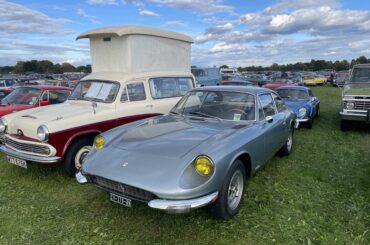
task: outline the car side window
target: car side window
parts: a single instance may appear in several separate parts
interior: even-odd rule
[[[69,91],[57,90],[52,90],[50,91],[49,92],[49,104],[57,104],[62,103],[68,99],[70,93]]]
[[[124,89],[121,96],[121,102],[130,101],[141,101],[146,100],[146,96],[144,84],[141,82],[137,82],[135,83],[127,84],[124,88]]]
[[[45,102],[49,101],[49,91],[45,91],[42,97],[42,101],[47,101]]]
[[[286,110],[286,107],[283,100],[278,96],[276,94],[272,94],[272,96],[275,102],[276,107],[278,111],[278,112],[282,112],[282,111]]]
[[[261,94],[263,95],[259,95],[260,100],[263,111],[265,116],[272,116],[276,114],[276,112],[274,102],[272,97],[271,94]]]
[[[258,100],[258,104],[259,118],[260,121],[264,120],[265,118],[264,112],[261,104],[260,100]]]
[[[157,99],[175,97],[180,97],[184,95],[193,88],[193,81],[191,78],[187,77],[159,77],[157,78],[153,78],[149,80],[150,88],[153,99]]]
[[[309,94],[310,97],[314,97],[314,96],[311,90],[308,90]]]

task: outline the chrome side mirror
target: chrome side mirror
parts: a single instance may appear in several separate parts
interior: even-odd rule
[[[273,122],[273,117],[271,116],[267,116],[266,119],[267,122],[269,123]]]

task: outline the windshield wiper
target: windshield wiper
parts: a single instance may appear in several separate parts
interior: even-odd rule
[[[197,111],[198,112],[187,112],[190,114],[194,115],[198,115],[209,118],[213,118],[221,120],[221,118],[211,115]]]

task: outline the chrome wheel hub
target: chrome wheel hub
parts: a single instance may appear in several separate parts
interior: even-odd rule
[[[91,151],[92,147],[93,146],[85,146],[81,148],[77,153],[75,157],[75,166],[77,170],[81,169],[82,165],[82,163],[87,154]]]
[[[244,180],[242,172],[239,170],[237,170],[233,175],[230,182],[228,189],[228,194],[227,198],[228,206],[231,210],[235,210],[238,206],[241,200],[244,186]]]
[[[287,141],[287,148],[288,152],[290,152],[292,147],[293,139],[292,131],[290,131],[289,134]]]

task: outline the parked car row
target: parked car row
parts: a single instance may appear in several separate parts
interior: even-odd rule
[[[112,27],[94,30],[81,34],[77,39],[89,37],[93,56],[92,73],[81,80],[74,89],[36,86],[18,88],[2,100],[4,111],[9,108],[0,119],[1,151],[6,154],[9,163],[25,168],[33,164],[52,166],[62,165],[68,174],[75,177],[79,183],[90,183],[108,192],[111,201],[129,207],[136,201],[146,203],[149,207],[171,213],[181,213],[205,206],[214,218],[227,219],[237,214],[241,206],[247,180],[276,154],[286,156],[292,152],[294,129],[303,123],[311,129],[314,117],[320,114],[320,102],[306,86],[282,86],[274,90],[253,86],[245,86],[246,82],[237,80],[224,82],[220,86],[196,87],[195,80],[189,70],[191,38],[178,33],[142,27]]]

